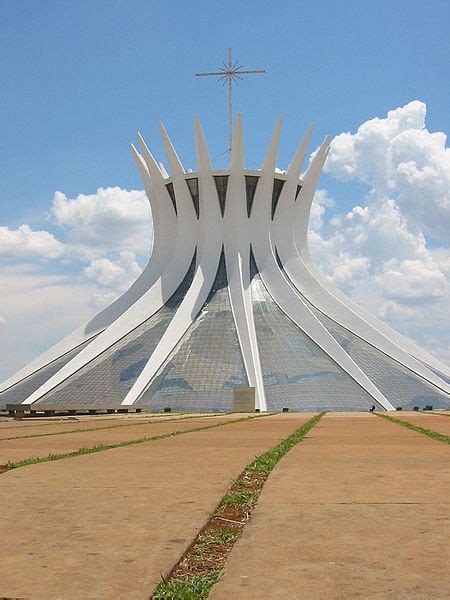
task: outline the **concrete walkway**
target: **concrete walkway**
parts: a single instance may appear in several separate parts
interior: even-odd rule
[[[0,464],[5,464],[9,461],[15,461],[33,456],[38,457],[45,457],[52,453],[66,453],[75,451],[83,447],[91,447],[97,445],[109,445],[146,437],[150,437],[207,426],[219,422],[225,422],[239,418],[233,415],[225,416],[226,415],[210,417],[197,417],[193,418],[168,420],[164,419],[150,421],[146,423],[130,424],[126,427],[92,429],[76,433],[64,433],[64,435],[53,435],[38,437],[22,438],[6,440],[0,440]]]
[[[401,412],[392,413],[392,417],[402,420],[421,427],[427,429],[446,435],[450,435],[450,418],[446,416],[441,416],[430,413],[406,412],[401,411]]]
[[[285,600],[352,599],[442,599],[450,597],[450,566],[449,555],[450,523],[450,450],[448,445],[369,414],[335,414],[327,414],[301,443],[296,446],[278,465],[267,482],[251,520],[227,561],[225,574],[209,595],[212,600],[249,599]],[[446,417],[434,417],[445,421]]]
[[[0,496],[2,500],[0,547],[0,597],[43,599],[141,600],[149,598],[162,573],[170,569],[206,521],[228,488],[229,484],[255,456],[271,448],[305,422],[311,415],[275,415],[125,448],[17,469],[0,476]]]
[[[157,422],[165,420],[183,417],[189,415],[173,414],[169,413],[166,415],[120,415],[108,417],[99,416],[95,417],[80,416],[74,417],[67,417],[57,420],[25,419],[21,421],[10,420],[7,426],[0,427],[0,439],[4,439],[16,436],[25,436],[56,433],[78,429],[96,429],[100,427],[104,427],[118,425],[127,425],[151,422]],[[195,416],[203,416],[201,413]]]

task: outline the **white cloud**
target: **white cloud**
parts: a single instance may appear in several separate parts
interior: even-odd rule
[[[398,207],[391,200],[382,203],[373,206],[355,207],[348,214],[335,216],[322,224],[319,230],[310,230],[310,245],[312,254],[321,269],[331,281],[362,306],[404,334],[413,339],[433,353],[438,342],[440,358],[450,360],[450,333],[448,311],[450,304],[450,280],[449,275],[450,249],[431,250],[427,246],[423,232],[410,230]],[[448,344],[446,356],[443,349]]]
[[[427,241],[428,234],[445,243],[450,240],[450,155],[445,146],[446,136],[442,133],[429,133],[425,128],[426,105],[415,100],[404,107],[389,112],[385,119],[372,119],[361,125],[355,134],[345,133],[334,137],[325,170],[337,180],[346,181],[353,179],[368,185],[368,193],[361,203],[346,213],[327,218],[323,201],[323,189],[317,193],[319,203],[312,215],[310,226],[310,245],[312,253],[324,273],[337,285],[359,303],[406,335],[414,339],[444,360],[450,361],[450,332],[448,310],[450,303],[450,249],[444,245],[432,250]]]
[[[90,306],[91,289],[76,277],[44,273],[35,265],[24,264],[3,267],[0,288],[0,308],[4,323],[1,329],[1,342],[0,381],[5,379],[91,317],[94,311]]]
[[[94,195],[79,194],[74,200],[57,191],[50,212],[55,225],[61,228],[60,241],[47,231],[34,231],[26,224],[15,230],[0,226],[0,258],[5,259],[0,282],[0,322],[3,348],[8,348],[8,353],[0,362],[0,380],[14,372],[24,364],[87,320],[93,313],[109,304],[137,278],[151,246],[152,224],[149,204],[144,191],[129,191],[118,188],[100,189]],[[56,270],[64,269],[64,275],[51,274]],[[49,265],[50,260],[57,264]]]
[[[312,206],[309,225],[312,230],[317,231],[323,226],[324,217],[326,208],[329,207],[334,206],[334,202],[332,198],[330,198],[326,190],[322,189],[318,189],[315,195],[314,202]]]
[[[424,302],[433,301],[436,299],[444,298],[449,292],[449,284],[444,274],[439,269],[438,265],[429,256],[424,260],[405,260],[401,262],[396,259],[387,262],[382,265],[382,272],[375,277],[375,281],[386,298],[390,298],[408,303],[414,303],[418,301]]]
[[[103,290],[92,292],[90,300],[90,306],[95,310],[99,311],[109,305],[118,297],[118,293],[110,291]]]
[[[144,191],[126,190],[116,187],[109,188],[99,188],[95,194],[88,195],[80,194],[75,198],[71,199],[61,192],[56,192],[52,203],[51,216],[55,223],[66,230],[68,242],[72,245],[71,252],[85,258],[93,259],[103,255],[107,252],[114,252],[126,250],[148,255],[151,246],[152,236],[152,226],[150,206]]]
[[[11,260],[26,260],[30,259],[43,260],[49,260],[59,258],[63,256],[65,252],[64,245],[59,241],[50,233],[46,231],[34,231],[27,225],[21,225],[15,231],[5,226],[0,227],[0,258]]]
[[[326,172],[338,179],[344,181],[354,179],[369,185],[374,198],[380,199],[393,198],[402,210],[402,215],[425,233],[441,241],[450,242],[450,149],[446,148],[446,135],[441,132],[431,133],[425,128],[426,104],[416,100],[402,107],[388,112],[386,118],[371,119],[360,126],[355,134],[344,132],[333,139],[325,168]]]
[[[124,251],[119,254],[118,260],[114,261],[106,258],[93,260],[88,267],[84,268],[84,273],[89,280],[99,286],[99,287],[113,289],[117,291],[126,290],[134,280],[138,277],[142,270],[133,252]]]
[[[427,255],[426,241],[424,236],[419,230],[411,231],[399,208],[393,200],[387,199],[382,202],[364,206],[355,206],[349,213],[336,215],[322,228],[323,232],[320,237],[313,233],[311,242],[316,251],[330,255],[327,260],[333,264],[338,256],[343,253],[368,257],[371,261],[380,262],[394,257],[398,260],[403,260],[412,257],[422,259]]]

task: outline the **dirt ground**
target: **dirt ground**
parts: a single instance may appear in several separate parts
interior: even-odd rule
[[[369,414],[328,413],[319,423],[277,466],[267,481],[251,520],[229,556],[224,576],[213,589],[210,598],[214,600],[245,599],[363,599],[441,599],[450,597],[450,566],[448,541],[450,537],[450,454],[448,445]],[[448,418],[435,416],[444,422]]]

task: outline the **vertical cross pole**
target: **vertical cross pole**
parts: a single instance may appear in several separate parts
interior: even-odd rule
[[[262,74],[266,72],[265,70],[243,70],[243,65],[239,65],[237,60],[233,64],[232,53],[232,49],[229,47],[228,56],[228,64],[222,61],[222,66],[216,67],[220,70],[216,72],[209,72],[195,73],[195,76],[218,76],[220,81],[224,83],[228,83],[228,104],[229,112],[228,116],[229,136],[229,151],[231,151],[232,141],[232,88],[233,80],[236,84],[238,79],[241,80],[243,79],[242,75],[253,74]]]
[[[230,153],[232,146],[232,124],[233,126],[232,119],[232,84],[233,78],[229,76],[228,80],[229,112],[229,147]],[[228,70],[231,71],[232,69],[232,50],[233,49],[229,48],[228,55]]]

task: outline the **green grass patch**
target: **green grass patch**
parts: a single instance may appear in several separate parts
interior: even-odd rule
[[[144,437],[108,445],[97,445],[90,447],[83,447],[71,452],[56,454],[50,454],[44,457],[30,457],[16,461],[8,462],[6,466],[7,470],[11,470],[30,465],[48,462],[101,452],[113,449],[126,447],[177,436],[198,431],[206,430],[233,424],[253,419],[263,418],[273,413],[266,413],[244,417],[234,420],[216,423],[202,427],[198,427],[181,431],[177,431],[155,436],[146,436]]]
[[[396,424],[400,425],[416,432],[427,436],[438,441],[450,444],[450,436],[442,434],[438,432],[418,426],[418,425],[392,417],[388,415],[380,413],[373,413],[377,416],[383,418]]]
[[[224,529],[216,532],[201,534],[198,538],[195,545],[192,550],[193,554],[200,555],[200,556],[209,551],[215,546],[229,544],[236,541],[239,536],[239,532],[227,529]]]
[[[222,503],[225,506],[247,506],[252,505],[256,503],[259,495],[257,492],[245,491],[240,492],[229,493],[223,498]]]
[[[231,481],[231,486],[193,543],[189,546],[173,569],[158,585],[152,597],[153,600],[167,599],[180,600],[206,599],[212,587],[219,579],[227,558],[235,543],[242,533],[258,500],[267,477],[279,461],[288,453],[290,449],[300,442],[319,421],[325,413],[319,413],[275,447],[258,457],[247,466],[239,477]]]
[[[291,448],[301,441],[306,435],[320,420],[324,416],[325,412],[322,412],[311,419],[305,424],[298,429],[291,435],[280,443],[279,445],[257,458],[246,468],[245,473],[250,475],[254,474],[263,475],[268,475],[283,456],[287,454]]]
[[[152,597],[155,600],[203,600],[207,597],[212,586],[219,580],[220,573],[217,569],[204,575],[198,575],[185,578],[181,580],[173,579],[169,581],[162,580],[158,585]]]

